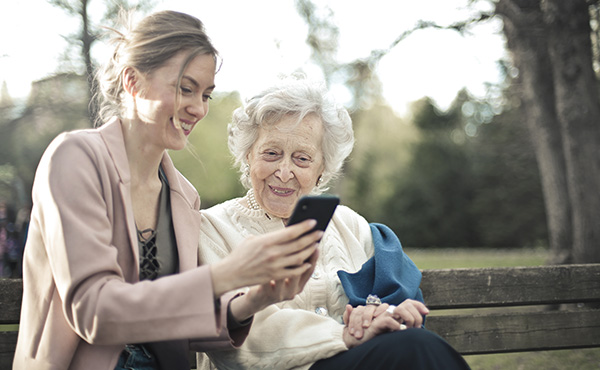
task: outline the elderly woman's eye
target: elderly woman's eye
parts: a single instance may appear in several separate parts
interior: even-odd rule
[[[278,152],[271,150],[267,150],[269,151],[264,151],[262,155],[266,160],[276,160],[279,156]]]
[[[298,165],[303,166],[308,166],[312,161],[310,157],[306,156],[296,156],[295,159]]]

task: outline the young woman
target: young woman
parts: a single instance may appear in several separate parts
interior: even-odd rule
[[[13,369],[188,369],[188,349],[205,350],[239,346],[247,336],[253,313],[272,303],[291,298],[300,291],[314,269],[316,242],[321,236],[318,231],[298,239],[314,225],[310,222],[241,242],[238,250],[227,258],[211,265],[199,266],[198,241],[200,199],[194,188],[174,167],[166,151],[183,149],[189,134],[207,113],[217,65],[217,53],[198,19],[182,13],[164,11],[147,16],[130,32],[116,35],[114,54],[98,75],[102,99],[102,127],[62,134],[50,144],[39,164],[33,189],[33,206],[30,229],[24,257],[24,293],[18,342]],[[228,291],[253,284],[247,294],[236,297]]]

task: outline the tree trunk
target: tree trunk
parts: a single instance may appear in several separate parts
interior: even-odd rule
[[[566,168],[562,143],[560,125],[556,116],[554,97],[554,85],[548,52],[546,34],[540,7],[540,0],[499,0],[496,6],[496,13],[502,16],[504,21],[504,32],[507,39],[507,45],[512,54],[514,64],[519,70],[519,90],[525,115],[525,121],[529,130],[537,159],[545,202],[549,235],[549,243],[552,254],[549,263],[568,263],[572,261],[572,230],[571,215],[566,175]]]
[[[548,32],[549,48],[555,86],[557,116],[562,128],[564,149],[567,168],[567,178],[572,211],[573,229],[573,262],[578,263],[600,262],[600,131],[600,103],[596,80],[592,65],[590,17],[586,0],[546,0],[541,4]]]
[[[81,0],[80,7],[80,15],[82,19],[82,32],[81,36],[82,48],[82,55],[84,60],[86,71],[86,76],[88,84],[88,102],[89,100],[88,112],[92,127],[95,124],[99,110],[94,95],[97,90],[97,85],[95,75],[95,70],[91,55],[91,47],[96,38],[91,34],[90,27],[90,22],[88,14],[88,0]]]

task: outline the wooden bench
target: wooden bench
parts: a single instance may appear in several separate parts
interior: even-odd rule
[[[528,267],[424,270],[421,287],[427,304],[431,311],[426,323],[426,327],[442,336],[455,348],[464,355],[600,347],[600,309],[587,306],[600,306],[600,264]],[[22,291],[22,281],[15,279],[0,279],[0,325],[18,325]],[[0,369],[11,369],[17,336],[16,330],[0,331]]]
[[[421,287],[430,313],[426,321],[426,327],[444,338],[463,355],[600,347],[600,264],[586,264],[532,267],[424,270]]]

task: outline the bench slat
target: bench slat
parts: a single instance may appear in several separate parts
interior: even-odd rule
[[[20,318],[20,314],[22,297],[22,279],[12,279],[0,278],[0,324],[17,324]]]
[[[463,354],[479,354],[581,348],[600,346],[600,310],[587,309],[575,310],[564,311],[549,311],[502,314],[497,313],[471,316],[457,316],[453,315],[431,316],[427,318],[426,327],[444,338],[456,349]]]
[[[421,286],[426,303],[430,309],[481,307],[493,307],[517,305],[533,305],[544,304],[600,302],[600,264],[586,264],[584,265],[569,265],[522,267],[465,269],[424,270]]]
[[[18,332],[0,332],[0,369],[12,369],[12,364],[16,346]]]

